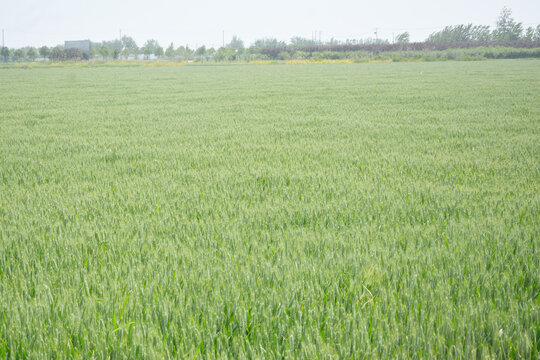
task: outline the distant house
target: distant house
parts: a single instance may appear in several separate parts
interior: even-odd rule
[[[91,44],[90,40],[79,40],[75,41],[65,41],[64,48],[65,49],[76,49],[81,50],[82,54],[88,56],[90,52]]]

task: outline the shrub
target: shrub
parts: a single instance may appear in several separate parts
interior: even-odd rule
[[[280,60],[289,60],[291,57],[289,53],[285,51],[279,53],[278,58]]]

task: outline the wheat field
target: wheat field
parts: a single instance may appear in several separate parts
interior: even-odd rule
[[[277,65],[187,65],[179,67],[103,66],[0,68],[0,358],[187,358],[539,358],[540,347],[540,60],[498,60],[474,62]]]

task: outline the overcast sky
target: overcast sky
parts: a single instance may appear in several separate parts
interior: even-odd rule
[[[248,45],[256,39],[266,37],[274,37],[287,42],[293,36],[312,38],[314,33],[324,41],[333,37],[339,40],[375,37],[374,33],[378,28],[378,37],[392,40],[392,35],[405,31],[410,31],[412,41],[423,41],[430,33],[448,25],[469,23],[493,26],[501,9],[505,5],[512,9],[514,18],[528,26],[540,24],[540,0],[455,0],[449,1],[427,0],[382,0],[378,1],[350,0],[267,0],[263,1],[243,0],[190,0],[94,0],[90,1],[66,0],[0,0],[0,27],[5,29],[5,44],[9,47],[34,46],[63,44],[65,40],[89,39],[93,41],[111,40],[119,37],[119,32],[132,36],[140,46],[148,39],[156,39],[164,48],[172,41],[176,46],[189,44],[192,48],[203,45],[219,47],[222,43],[222,30],[227,43],[235,33]]]

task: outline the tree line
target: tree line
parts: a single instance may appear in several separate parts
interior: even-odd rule
[[[468,24],[464,25],[448,26],[442,30],[431,34],[426,40],[428,42],[472,42],[476,41],[480,42],[495,41],[501,42],[508,41],[540,41],[540,26],[524,28],[523,24],[514,20],[511,15],[511,9],[504,7],[496,23],[496,28],[492,31],[489,26]]]
[[[43,46],[38,49],[31,47],[17,49],[1,48],[0,55],[4,61],[33,61],[39,58],[53,61],[101,59],[146,59],[163,58],[187,61],[203,61],[274,60],[281,60],[313,58],[313,53],[320,57],[341,57],[331,53],[353,51],[369,51],[377,53],[381,51],[437,49],[442,50],[449,48],[444,46],[439,49],[436,44],[451,44],[455,48],[477,46],[503,45],[512,46],[507,42],[515,42],[520,46],[528,47],[525,42],[535,43],[540,41],[540,26],[524,28],[523,24],[513,19],[511,9],[504,7],[496,22],[496,27],[492,30],[490,26],[482,25],[465,24],[450,26],[429,35],[425,42],[402,46],[410,43],[410,35],[407,31],[397,35],[391,44],[388,39],[348,39],[344,41],[332,39],[323,42],[296,36],[290,39],[289,43],[272,38],[259,39],[248,47],[244,47],[244,42],[235,35],[228,44],[217,49],[211,47],[201,46],[196,49],[190,49],[187,45],[175,47],[173,43],[164,49],[155,39],[147,40],[140,48],[132,37],[126,36],[111,41],[91,42],[89,54],[78,49],[59,46],[51,48]]]

